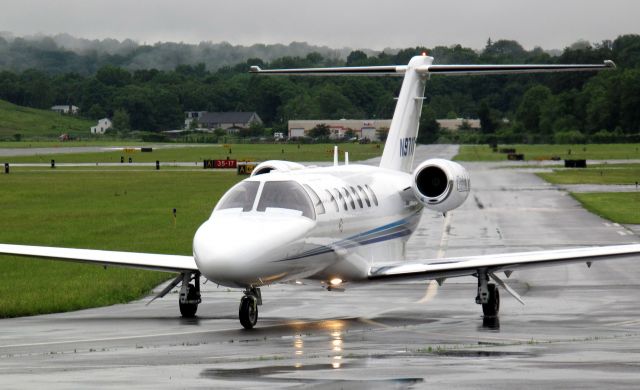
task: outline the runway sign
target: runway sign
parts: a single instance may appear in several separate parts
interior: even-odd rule
[[[203,161],[204,165],[204,169],[236,169],[237,167],[237,160],[205,160]]]
[[[258,164],[251,162],[239,162],[237,166],[237,174],[240,175],[250,175]]]

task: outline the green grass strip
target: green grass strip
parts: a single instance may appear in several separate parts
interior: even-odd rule
[[[637,182],[640,183],[640,164],[631,164],[627,165],[612,165],[581,169],[555,169],[551,172],[538,173],[538,176],[549,182],[556,184],[609,184],[632,185]]]
[[[508,148],[516,149],[516,153],[524,154],[525,160],[529,161],[536,160],[547,160],[554,156],[560,157],[562,159],[613,160],[640,159],[640,144],[614,144],[562,145],[525,145],[521,144],[513,145],[499,145],[497,149]],[[458,161],[507,161],[507,154],[495,152],[487,145],[462,145],[454,159]]]
[[[622,193],[573,193],[570,195],[577,200],[588,210],[593,213],[616,223],[629,224],[640,224],[640,192],[626,192]]]

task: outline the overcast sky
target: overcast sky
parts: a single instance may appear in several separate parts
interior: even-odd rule
[[[481,49],[488,38],[517,40],[528,49],[538,46],[548,49],[562,48],[580,39],[596,42],[628,33],[640,33],[640,0],[438,0],[396,0],[392,1],[338,0],[179,0],[0,0],[0,31],[9,31],[17,35],[68,33],[78,37],[132,39],[144,44],[162,41],[189,42],[210,41],[215,42],[226,41],[235,44],[307,42],[337,48],[346,47],[375,49],[459,44]]]

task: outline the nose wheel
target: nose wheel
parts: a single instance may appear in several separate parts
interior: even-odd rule
[[[239,319],[242,326],[246,329],[252,329],[256,325],[258,318],[258,306],[262,305],[261,293],[259,288],[249,288],[243,293],[245,294],[241,299],[239,310]]]

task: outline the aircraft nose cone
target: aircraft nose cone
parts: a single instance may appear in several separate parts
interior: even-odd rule
[[[275,220],[271,219],[267,220],[258,216],[247,216],[235,214],[227,216],[215,216],[201,225],[194,236],[193,249],[195,260],[201,273],[209,279],[219,284],[231,287],[244,287],[251,284],[256,284],[270,277],[269,263],[273,260],[277,260],[286,256],[288,250],[292,249],[297,245],[302,245],[304,238],[315,223],[306,217],[294,217]]]

